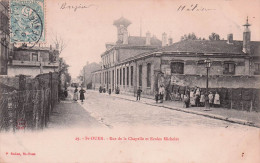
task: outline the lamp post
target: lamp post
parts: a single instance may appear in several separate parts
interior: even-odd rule
[[[209,70],[211,66],[211,61],[208,59],[207,59],[204,61],[207,72],[206,87],[205,103],[205,110],[203,111],[207,111],[210,110],[209,101],[209,99],[208,94],[209,96],[208,89],[208,82],[209,74]]]

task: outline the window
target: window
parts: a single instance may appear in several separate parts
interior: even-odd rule
[[[123,85],[125,85],[125,68],[123,68]]]
[[[141,88],[142,84],[142,65],[139,65],[139,85]]]
[[[111,71],[109,71],[108,74],[108,83],[111,84]]]
[[[254,63],[255,71],[254,70],[254,75],[260,75],[260,63]]]
[[[32,53],[32,61],[38,61],[38,54],[36,53]]]
[[[235,63],[233,62],[224,62],[224,69],[223,74],[227,74],[234,75],[235,73]]]
[[[129,67],[127,67],[127,85],[129,85]]]
[[[147,66],[147,87],[151,87],[151,63],[148,63]]]
[[[182,62],[172,62],[171,65],[171,73],[178,74],[184,74],[184,63]]]
[[[117,86],[119,83],[119,69],[117,69]]]
[[[122,69],[120,69],[120,86],[122,83]]]
[[[131,86],[133,86],[133,66],[131,66]]]

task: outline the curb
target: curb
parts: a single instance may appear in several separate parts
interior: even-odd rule
[[[141,101],[141,103],[153,106],[161,107],[169,109],[183,112],[193,114],[202,116],[215,119],[226,121],[232,123],[241,124],[239,125],[244,125],[252,127],[260,128],[260,125],[256,124],[255,124],[252,122],[251,122],[244,120],[232,118],[225,117],[220,115],[216,115],[212,114],[204,113],[196,111],[189,110],[178,108],[180,107],[176,107],[164,105],[159,105]],[[122,97],[120,97],[112,95],[113,97],[122,99],[134,102],[138,102],[137,101],[130,99]]]

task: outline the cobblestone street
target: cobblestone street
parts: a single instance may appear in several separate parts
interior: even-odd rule
[[[231,128],[235,128],[246,129],[247,126],[240,125],[219,120],[209,118],[197,115],[186,113],[181,112],[157,106],[152,106],[144,104],[140,102],[135,102],[122,99],[106,94],[102,94],[93,91],[89,91],[86,95],[86,100],[84,103],[80,103],[91,116],[95,118],[104,124],[111,127],[114,127],[121,126],[119,127],[128,126],[146,125],[153,126],[167,126],[190,127],[204,127]]]

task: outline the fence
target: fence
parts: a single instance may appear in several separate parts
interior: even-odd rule
[[[250,88],[209,88],[208,92],[209,91],[212,92],[214,95],[217,91],[218,92],[220,96],[220,101],[221,107],[238,110],[255,111],[260,112],[260,89]],[[175,85],[171,85],[168,89],[167,87],[167,92],[175,94],[177,93],[180,94],[185,94],[185,93],[188,88],[190,91],[190,88],[183,86]],[[205,93],[206,89],[201,87],[201,91]]]
[[[11,92],[2,92],[0,98],[0,130],[12,130],[14,131],[22,129],[40,129],[46,127],[49,120],[50,113],[51,113],[55,104],[58,100],[58,75],[55,73],[50,73],[48,74],[42,74],[33,79],[27,78],[23,75],[19,75],[19,89]]]

